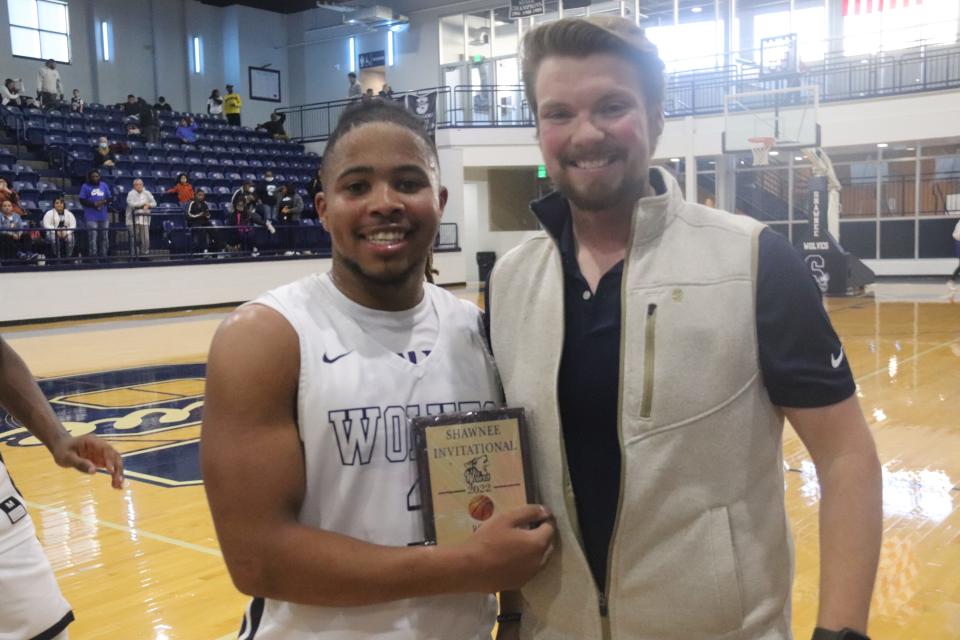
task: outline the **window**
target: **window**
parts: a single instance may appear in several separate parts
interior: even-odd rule
[[[53,59],[58,62],[70,63],[69,22],[67,4],[53,0],[8,0],[12,55],[40,59]]]

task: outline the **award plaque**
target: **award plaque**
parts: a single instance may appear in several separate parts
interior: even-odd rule
[[[416,441],[426,542],[450,546],[463,542],[484,522],[495,514],[536,502],[529,461],[523,409],[507,408],[495,410],[443,414],[412,419]]]

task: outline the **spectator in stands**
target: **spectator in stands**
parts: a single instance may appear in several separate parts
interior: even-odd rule
[[[263,217],[271,222],[276,220],[277,190],[279,185],[275,181],[272,171],[269,170],[264,173],[264,181],[256,188],[256,195],[262,210]]]
[[[42,109],[50,108],[58,105],[63,100],[63,91],[59,72],[56,68],[56,62],[52,59],[48,59],[44,65],[38,72],[38,96],[40,100]]]
[[[37,261],[40,256],[31,252],[32,240],[28,231],[28,225],[24,222],[19,214],[14,211],[12,203],[8,200],[0,203],[0,260],[10,260],[15,257],[25,261]]]
[[[281,245],[286,249],[285,254],[290,256],[294,251],[297,229],[293,228],[299,225],[300,218],[304,208],[304,201],[290,184],[286,184],[279,187],[277,191],[277,200],[278,222],[281,226]]]
[[[393,95],[394,93],[392,87],[388,84],[385,83],[382,88],[378,95],[378,97],[389,99],[393,100]]]
[[[209,227],[211,218],[209,207],[205,201],[205,193],[202,189],[198,189],[195,193],[194,199],[188,205],[186,211],[186,218],[187,226],[190,230],[192,250],[195,251],[202,246],[203,253],[208,253],[209,249],[209,237],[206,227]]]
[[[26,106],[27,99],[22,93],[21,81],[8,78],[4,82],[3,87],[0,87],[0,96],[2,96],[2,105],[5,106],[11,105],[16,106]]]
[[[168,193],[175,193],[179,204],[183,206],[192,201],[195,195],[193,186],[190,184],[188,176],[186,173],[180,173],[177,177],[177,183],[165,192]]]
[[[184,144],[194,144],[197,140],[197,135],[196,131],[197,127],[190,117],[183,117],[180,121],[175,133],[176,137]]]
[[[20,216],[26,215],[20,204],[20,198],[18,193],[10,187],[5,178],[0,178],[0,205],[4,202],[10,202],[12,206],[12,210]]]
[[[84,218],[87,229],[88,239],[88,256],[106,257],[108,246],[108,221],[109,215],[108,206],[112,197],[112,193],[108,185],[101,180],[100,172],[96,169],[92,169],[87,175],[86,181],[81,187],[79,194],[79,200],[84,209]]]
[[[114,167],[117,159],[106,139],[102,137],[99,141],[93,156],[93,162],[95,167]]]
[[[156,201],[151,192],[145,189],[142,179],[137,178],[133,183],[133,189],[128,192],[126,202],[126,216],[125,223],[131,233],[131,255],[133,255],[134,236],[136,240],[139,255],[148,255],[150,247],[150,237],[149,233],[151,220],[151,212],[157,205]]]
[[[357,74],[351,71],[348,75],[348,93],[347,98],[356,99],[361,97],[363,93],[362,88],[357,79]]]
[[[286,140],[288,137],[284,129],[286,114],[275,112],[271,114],[269,121],[257,125],[256,130],[264,131],[270,134],[273,139],[279,139]]]
[[[141,98],[138,102],[137,116],[141,130],[146,138],[147,142],[155,143],[159,142],[160,136],[160,130],[158,117],[149,104]]]
[[[126,132],[128,136],[140,136],[142,133],[138,122],[132,121],[127,123],[126,128]]]
[[[223,111],[229,124],[236,126],[241,126],[241,114],[242,100],[239,94],[234,92],[234,85],[226,85],[227,94],[223,100]]]
[[[55,257],[70,258],[73,254],[75,243],[74,230],[77,225],[75,217],[65,206],[65,200],[61,197],[55,200],[51,209],[45,213],[42,222],[43,228],[47,231],[45,235]]]
[[[316,194],[323,191],[322,178],[322,167],[317,167],[315,175],[310,182],[307,188],[308,190],[308,195],[311,201],[315,201]]]
[[[79,89],[74,89],[72,92],[72,96],[70,105],[70,109],[72,112],[81,113],[81,115],[84,111],[85,104],[80,95]]]
[[[153,109],[158,112],[162,111],[171,112],[173,111],[172,106],[166,102],[165,97],[161,96],[158,99],[157,103],[153,105]]]
[[[253,224],[264,226],[269,230],[271,234],[276,232],[275,228],[269,219],[265,220],[257,211],[258,198],[253,183],[248,180],[243,182],[242,186],[235,191],[231,199],[231,204],[233,211],[233,223],[238,226],[247,226]]]
[[[299,195],[291,184],[285,184],[280,187],[277,192],[278,205],[277,205],[279,221],[282,223],[298,223],[304,208],[303,198]]]
[[[362,99],[366,101],[372,100],[374,99],[374,95],[373,90],[372,88],[368,88],[362,96]]]
[[[126,103],[122,104],[122,108],[125,116],[139,116],[140,107],[137,100],[136,96],[132,94],[128,94]]]
[[[213,89],[207,101],[207,113],[212,116],[223,117],[223,105],[224,101],[221,97],[218,89]]]

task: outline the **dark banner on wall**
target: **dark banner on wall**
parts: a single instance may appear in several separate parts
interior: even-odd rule
[[[541,15],[545,13],[545,0],[511,0],[509,16],[512,19],[537,15]]]
[[[408,95],[400,97],[399,100],[404,104],[407,109],[419,117],[423,122],[425,127],[432,139],[435,139],[435,135],[437,119],[437,92],[430,92],[430,93],[418,95]]]

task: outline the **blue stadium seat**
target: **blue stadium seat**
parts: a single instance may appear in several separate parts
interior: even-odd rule
[[[148,172],[151,170],[151,162],[148,157],[143,156],[138,154],[134,154],[130,156],[132,160],[134,165],[134,169],[143,171]]]
[[[37,202],[37,207],[42,213],[46,213],[48,211],[53,208],[53,200],[48,200],[44,199]]]
[[[34,183],[23,181],[14,181],[12,185],[14,191],[15,191],[19,194],[21,201],[33,201],[39,199],[41,193]]]
[[[34,169],[26,165],[17,164],[12,168],[16,173],[19,180],[26,182],[35,182],[38,178],[38,172]]]
[[[37,184],[37,188],[40,192],[40,196],[39,199],[44,200],[54,200],[62,194],[63,190],[61,187],[51,183],[41,181]]]
[[[43,146],[49,148],[61,148],[66,149],[68,146],[63,135],[59,134],[52,134],[48,133],[43,138]]]
[[[168,180],[170,177],[169,172],[164,169],[158,169],[154,168],[150,173],[151,177],[155,180]]]
[[[26,141],[30,144],[41,145],[43,142],[43,137],[47,132],[46,124],[42,118],[32,118],[25,121],[24,125],[26,137]]]

